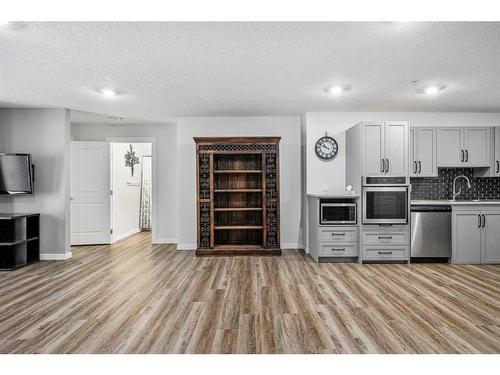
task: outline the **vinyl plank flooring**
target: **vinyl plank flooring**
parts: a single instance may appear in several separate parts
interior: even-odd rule
[[[174,245],[151,245],[150,233],[142,232],[111,245],[73,247],[73,258],[67,261],[44,261],[10,272],[0,272],[0,353],[500,353],[500,265],[469,265],[423,264],[399,265],[379,264],[369,265],[329,263],[317,264],[301,251],[283,251],[282,257],[196,257],[192,251],[176,251]]]

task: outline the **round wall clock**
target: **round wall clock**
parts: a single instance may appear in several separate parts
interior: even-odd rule
[[[316,142],[315,149],[316,155],[323,160],[332,160],[337,155],[338,151],[338,145],[335,139],[326,134],[322,137]]]

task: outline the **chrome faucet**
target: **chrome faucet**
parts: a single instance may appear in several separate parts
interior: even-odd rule
[[[458,175],[460,176],[456,176],[453,181],[453,201],[455,201],[457,196],[462,192],[460,188],[460,191],[456,192],[456,183],[457,179],[461,178],[465,178],[467,182],[468,188],[471,189],[471,185],[469,180],[466,176],[462,175]]]

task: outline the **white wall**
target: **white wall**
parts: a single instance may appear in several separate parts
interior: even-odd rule
[[[139,222],[140,206],[141,188],[140,184],[141,180],[143,155],[151,155],[151,144],[147,143],[112,143],[112,188],[113,192],[112,201],[113,212],[112,217],[113,239],[115,241],[126,237],[139,231]],[[134,165],[134,177],[131,176],[131,168],[126,166],[124,156],[129,150],[131,144],[135,153],[139,160],[139,164]]]
[[[281,238],[281,248],[301,248],[301,201],[302,197],[301,176],[301,118],[297,116],[290,116],[286,117],[215,117],[183,118],[178,120],[178,129],[177,136],[178,142],[179,172],[179,249],[196,249],[196,178],[195,145],[192,137],[199,136],[281,136],[280,150]]]
[[[460,113],[438,112],[311,112],[306,114],[306,189],[308,194],[321,193],[322,186],[330,186],[331,192],[342,192],[345,187],[345,130],[362,121],[407,120],[414,126],[500,126],[500,113]],[[318,138],[325,134],[325,130],[337,140],[339,147],[339,154],[333,161],[325,162],[316,157],[314,150],[314,145]]]
[[[42,259],[65,259],[71,256],[70,248],[69,185],[69,111],[62,109],[36,109],[2,108],[0,112],[0,152],[13,153],[31,153],[35,167],[35,175],[34,194],[23,196],[1,196],[0,201],[0,212],[41,212],[40,227],[40,249]]]
[[[178,184],[177,153],[177,124],[170,124],[126,125],[86,124],[71,124],[71,136],[74,140],[85,141],[104,141],[108,138],[154,138],[156,143],[156,164],[152,166],[156,171],[156,179],[154,183],[157,191],[156,200],[156,217],[153,215],[153,243],[178,243]]]

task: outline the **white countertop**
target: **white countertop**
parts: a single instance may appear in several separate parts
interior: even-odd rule
[[[477,200],[479,201],[471,200],[459,200],[455,201],[443,200],[411,200],[411,205],[500,205],[500,200]]]
[[[322,199],[326,199],[331,198],[329,199],[342,198],[350,198],[355,199],[353,198],[358,198],[361,196],[358,194],[354,194],[336,193],[320,193],[316,194],[307,194],[308,197]]]

